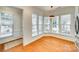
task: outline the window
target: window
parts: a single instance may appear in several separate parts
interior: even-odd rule
[[[50,33],[52,29],[52,33],[57,33],[70,34],[70,29],[71,21],[70,23],[71,17],[71,15],[70,14],[58,16],[53,17],[50,21],[50,18],[48,17],[44,17],[43,19],[43,16],[37,16],[37,14],[32,14],[32,37],[36,36],[43,33],[44,30],[44,33]],[[59,19],[59,17],[60,17],[60,18]]]
[[[61,32],[63,33],[70,34],[70,25],[71,15],[67,14],[69,15],[62,15],[61,18]]]
[[[32,14],[32,37],[36,36],[37,34],[38,36],[37,29],[37,15],[36,14]]]
[[[39,16],[39,34],[42,34],[43,32],[43,17],[41,16]]]
[[[59,16],[54,16],[56,17],[52,18],[52,32],[58,33],[59,31]]]
[[[7,37],[7,36],[11,36],[13,32],[13,16],[9,14],[5,13],[0,13],[0,38]]]
[[[46,33],[50,32],[50,19],[48,17],[44,17],[44,32]]]

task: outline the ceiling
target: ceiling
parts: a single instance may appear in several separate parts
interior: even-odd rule
[[[62,8],[67,6],[53,6],[51,9],[51,6],[31,6],[39,9],[40,9],[44,11],[52,11],[57,9],[58,8]],[[19,7],[22,8],[24,7]]]
[[[36,7],[46,11],[53,10],[54,10],[60,6],[53,6],[51,9],[51,6],[36,6]]]
[[[51,9],[51,6],[36,6],[34,7],[39,8],[45,11],[54,10],[58,8],[62,7],[64,6],[53,6]]]

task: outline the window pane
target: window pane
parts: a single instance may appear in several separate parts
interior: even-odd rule
[[[39,34],[42,34],[43,32],[43,17],[41,16],[39,16]]]
[[[50,19],[48,17],[44,17],[44,24],[50,24]]]
[[[42,24],[43,18],[43,16],[39,16],[39,24]]]
[[[62,15],[61,18],[61,24],[70,24],[71,15]]]
[[[35,31],[36,32],[32,32],[32,37],[37,36],[37,32]]]
[[[48,17],[44,17],[44,32],[46,33],[50,32],[50,19]]]
[[[45,24],[44,27],[44,32],[46,33],[50,32],[50,24]]]
[[[37,15],[36,14],[32,14],[32,24],[37,24]]]
[[[70,25],[71,21],[70,23],[71,17],[71,15],[62,15],[61,18],[61,32],[63,33],[70,34]]]
[[[12,27],[10,26],[5,25],[1,25],[1,31],[2,35],[8,34],[12,34]]]
[[[37,26],[35,25],[32,26],[32,31],[36,31],[37,33]]]
[[[12,35],[13,29],[12,25],[13,27],[13,16],[9,14],[5,13],[0,13],[0,36],[5,36],[3,37]]]
[[[70,34],[70,25],[63,25],[61,26],[62,28],[61,27],[62,33]]]
[[[32,37],[37,35],[37,15],[36,14],[32,14]]]
[[[58,33],[59,29],[59,16],[55,16],[52,20],[52,32]]]

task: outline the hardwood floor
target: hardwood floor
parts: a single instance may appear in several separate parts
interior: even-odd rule
[[[74,43],[72,42],[61,39],[60,39],[53,37],[49,36],[45,36],[36,41],[31,43],[32,44],[27,45],[23,47],[23,45],[22,44],[10,49],[6,50],[6,52],[72,52],[76,51],[76,48]]]
[[[4,47],[4,45],[2,44],[0,44],[0,51],[3,51]]]

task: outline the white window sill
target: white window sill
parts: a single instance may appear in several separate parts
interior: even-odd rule
[[[72,40],[70,41],[75,41],[76,38],[74,38],[76,37],[69,34],[59,33],[46,33],[44,34],[49,34],[60,37],[66,38]]]
[[[11,34],[6,34],[4,35],[0,35],[0,39],[5,38],[13,35]]]

